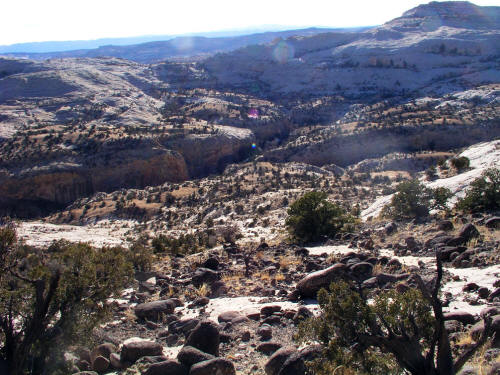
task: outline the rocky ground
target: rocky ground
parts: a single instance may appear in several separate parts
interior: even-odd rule
[[[105,353],[105,359],[96,359],[103,346],[98,346],[88,359],[88,352],[82,352],[76,363],[80,370],[92,369],[107,372],[156,374],[172,367],[181,372],[191,366],[191,373],[210,374],[213,368],[234,368],[237,374],[279,374],[297,373],[301,360],[313,354],[314,347],[301,347],[294,340],[297,324],[304,319],[320,311],[312,298],[319,288],[348,274],[364,280],[363,285],[369,290],[408,287],[411,283],[410,275],[416,272],[426,279],[434,277],[434,250],[437,246],[446,256],[443,294],[449,315],[448,328],[452,334],[454,345],[462,347],[469,332],[475,338],[480,329],[479,314],[488,307],[500,315],[500,233],[497,218],[486,217],[464,218],[467,222],[432,219],[424,224],[397,224],[393,222],[366,225],[358,235],[332,241],[321,246],[305,248],[284,244],[273,246],[262,243],[256,248],[228,244],[218,249],[181,258],[166,259],[156,264],[154,272],[136,273],[136,284],[118,299],[109,302],[115,305],[114,320],[102,326],[95,334],[116,354]],[[499,358],[500,350],[494,347],[488,350],[470,366],[490,365]],[[215,357],[222,359],[192,364]],[[409,234],[421,233],[417,238]]]

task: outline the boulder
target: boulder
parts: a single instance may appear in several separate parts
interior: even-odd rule
[[[236,311],[227,311],[220,314],[219,314],[218,318],[218,322],[221,323],[226,322],[230,322],[234,319],[241,317],[242,317],[241,313],[240,313]]]
[[[494,299],[500,297],[500,288],[496,288],[492,293],[491,292],[488,298],[488,301],[492,302]]]
[[[236,371],[234,366],[232,362],[227,359],[223,358],[216,358],[206,361],[200,362],[192,366],[189,375],[236,375]]]
[[[496,216],[494,217],[492,217],[486,220],[485,223],[486,227],[491,228],[500,228],[500,217]]]
[[[104,357],[99,355],[93,360],[92,365],[92,370],[97,372],[99,373],[103,373],[109,368],[110,362],[109,360]]]
[[[314,272],[308,275],[298,282],[296,287],[297,289],[303,297],[315,298],[318,291],[322,288],[329,288],[330,283],[342,277],[345,273],[347,269],[346,264],[338,263],[326,269]]]
[[[460,237],[464,239],[464,243],[467,242],[472,239],[480,236],[480,234],[478,230],[473,224],[469,223],[463,226],[460,231],[458,235]]]
[[[438,229],[444,231],[450,231],[454,229],[454,227],[453,223],[449,220],[442,220],[438,222]]]
[[[291,354],[286,360],[277,375],[303,375],[307,374],[307,368],[305,363],[308,361],[311,361],[321,356],[322,351],[322,347],[319,345],[312,345],[305,348],[298,352]]]
[[[274,342],[263,342],[257,346],[257,351],[258,351],[266,355],[270,355],[280,349],[282,345],[280,343]]]
[[[370,277],[372,273],[373,269],[373,264],[372,264],[368,262],[360,262],[355,264],[350,267],[351,273],[354,276],[359,279],[364,280]]]
[[[92,350],[90,354],[90,360],[91,364],[98,356],[101,356],[109,360],[111,353],[116,353],[117,349],[115,345],[111,343],[106,343],[99,345]]]
[[[500,343],[500,315],[496,315],[492,317],[492,333],[495,333],[496,337],[492,347],[499,347]],[[471,329],[470,333],[473,339],[477,341],[480,337],[482,333],[484,330],[484,321],[482,320],[474,324],[474,325]]]
[[[177,357],[178,361],[184,365],[190,367],[197,363],[215,358],[213,355],[203,352],[191,346],[184,346],[180,351]]]
[[[115,369],[121,369],[125,367],[123,363],[122,363],[120,359],[120,355],[116,353],[111,353],[109,358],[111,367]]]
[[[449,312],[443,314],[445,322],[446,321],[452,321],[454,320],[459,322],[463,324],[464,325],[473,324],[476,322],[476,318],[471,314],[467,312]]]
[[[185,366],[185,365],[173,360],[168,360],[160,362],[151,364],[148,368],[144,373],[144,375],[188,375],[189,371],[189,368]]]
[[[168,325],[168,332],[171,334],[182,334],[186,336],[199,324],[200,320],[195,318],[187,318],[189,319],[185,319],[174,321]]]
[[[272,355],[268,360],[265,365],[265,371],[266,375],[278,375],[281,368],[287,359],[293,354],[298,351],[293,347],[285,347],[276,351]]]
[[[160,320],[161,316],[171,314],[175,311],[175,304],[173,300],[168,299],[166,300],[162,300],[144,303],[137,305],[134,310],[136,316],[140,319],[146,319],[156,321]]]
[[[276,312],[280,312],[281,310],[281,306],[277,305],[270,305],[266,306],[263,306],[260,311],[261,316],[266,317],[271,315],[275,313]]]
[[[192,346],[202,351],[213,355],[218,357],[219,351],[220,337],[219,328],[218,324],[208,320],[206,320],[198,323],[198,324],[191,332],[188,337],[186,341],[186,346]]]
[[[120,358],[120,362],[136,362],[139,358],[147,356],[158,356],[162,354],[163,349],[161,344],[155,342],[149,341],[135,341],[126,343],[122,346]]]
[[[204,284],[210,284],[218,280],[219,280],[219,276],[218,272],[208,268],[197,268],[192,278],[192,283],[195,287],[199,287],[203,285]]]
[[[217,258],[213,257],[209,257],[202,265],[204,269],[205,268],[210,269],[216,272],[219,266],[219,261]]]
[[[257,335],[258,335],[261,341],[266,341],[271,339],[272,337],[272,328],[268,325],[266,324],[262,326],[257,330]]]

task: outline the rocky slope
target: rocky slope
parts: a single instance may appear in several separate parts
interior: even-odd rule
[[[302,162],[331,169],[347,168],[365,160],[397,152],[405,153],[447,151],[500,136],[498,96],[500,77],[498,66],[499,46],[498,7],[483,8],[467,3],[444,2],[423,5],[382,26],[362,32],[342,32],[290,37],[269,44],[251,46],[229,53],[216,55],[200,62],[169,62],[147,65],[114,58],[53,59],[44,61],[0,59],[0,150],[1,214],[34,216],[68,204],[83,196],[89,196],[99,191],[110,192],[120,188],[139,188],[220,173],[227,164],[260,157],[259,161],[284,162]]]

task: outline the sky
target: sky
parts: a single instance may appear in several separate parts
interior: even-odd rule
[[[427,1],[416,0],[246,0],[53,0],[3,0],[1,8],[0,29],[0,45],[26,42],[72,40],[82,40],[149,35],[167,35],[240,29],[263,25],[278,25],[298,27],[320,26],[329,27],[371,26],[381,24],[401,15],[405,11]],[[476,5],[500,5],[500,0],[475,0]]]

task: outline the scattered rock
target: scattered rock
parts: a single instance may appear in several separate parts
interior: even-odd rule
[[[259,337],[261,341],[266,341],[271,339],[272,337],[272,328],[268,325],[263,325],[257,330],[257,334]]]

